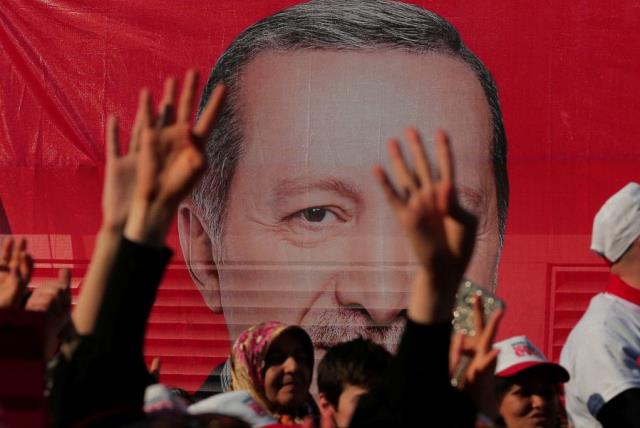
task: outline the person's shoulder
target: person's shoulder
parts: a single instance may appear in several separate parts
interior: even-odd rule
[[[213,413],[236,417],[248,423],[253,427],[260,427],[278,422],[277,420],[258,404],[249,393],[248,391],[232,391],[223,393],[207,398],[188,407],[188,413],[196,415]]]
[[[605,293],[600,293],[592,297],[586,310],[570,332],[567,342],[569,342],[571,338],[583,334],[589,334],[595,329],[602,327],[604,321],[610,312],[613,302],[608,299]]]
[[[592,298],[587,309],[579,320],[570,332],[562,348],[560,358],[560,364],[566,367],[571,366],[571,361],[575,356],[584,357],[585,350],[594,347],[601,347],[603,342],[608,340],[608,331],[609,327],[605,321],[609,316],[613,303],[604,293],[600,293]]]
[[[572,379],[568,383],[575,384],[577,380],[590,383],[598,380],[590,376],[585,377],[582,373],[586,370],[595,370],[602,373],[623,373],[629,368],[637,367],[637,360],[640,356],[640,313],[630,315],[626,314],[623,307],[629,302],[603,292],[593,298],[586,312],[570,333],[562,349],[560,356],[560,363],[571,373]]]
[[[620,322],[620,320],[625,320],[621,322],[630,322],[636,326],[640,326],[640,305],[638,305],[625,299],[615,295],[607,293],[602,293],[603,295],[602,300],[606,302],[602,306],[606,305],[606,314],[607,316],[606,321],[613,322]]]
[[[215,413],[233,404],[246,402],[253,399],[247,391],[231,391],[214,395],[190,405],[188,408],[189,413],[195,414],[206,413]]]
[[[629,343],[634,348],[640,348],[640,306],[614,295],[606,294],[601,299],[606,301],[606,306],[603,304],[605,308],[597,326],[592,327],[602,332],[603,340],[607,343],[616,344],[613,346],[619,346],[623,343]]]

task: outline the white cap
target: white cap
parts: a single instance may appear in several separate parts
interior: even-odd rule
[[[563,383],[569,381],[569,374],[566,369],[559,365],[548,361],[542,352],[525,336],[516,336],[494,344],[494,348],[499,349],[495,373],[497,377],[509,377],[514,376],[525,370],[535,366],[546,366],[554,375],[558,381]]]
[[[612,263],[617,262],[640,234],[640,185],[632,181],[608,199],[595,216],[593,225],[591,249]]]

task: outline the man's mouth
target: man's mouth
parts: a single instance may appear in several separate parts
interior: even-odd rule
[[[349,308],[341,308],[334,310],[316,311],[308,313],[301,324],[309,334],[316,350],[325,351],[339,343],[361,337],[382,345],[390,351],[394,352],[404,328],[404,317],[400,316],[388,324],[376,324],[364,310]]]

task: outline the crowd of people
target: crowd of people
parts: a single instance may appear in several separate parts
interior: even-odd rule
[[[503,309],[487,310],[479,296],[470,308],[472,329],[454,333],[452,320],[459,286],[470,271],[475,244],[491,247],[496,260],[504,218],[494,224],[495,239],[485,238],[487,221],[462,202],[456,179],[456,149],[447,131],[439,130],[433,137],[435,155],[430,155],[418,129],[407,127],[403,143],[394,137],[388,141],[388,166],[371,165],[378,189],[408,242],[417,264],[406,307],[402,309],[401,337],[395,353],[365,336],[331,345],[319,363],[314,388],[315,340],[303,326],[267,319],[240,332],[234,340],[227,364],[229,375],[222,392],[196,398],[188,392],[159,383],[157,368],[146,367],[142,347],[150,312],[173,249],[167,247],[167,234],[185,197],[198,189],[211,158],[207,145],[219,119],[233,122],[224,101],[238,103],[237,82],[230,80],[236,65],[228,54],[209,82],[194,125],[193,114],[199,75],[193,70],[186,73],[179,97],[177,79],[167,78],[161,100],[155,104],[149,90],[142,89],[127,151],[123,153],[117,118],[110,116],[106,124],[106,164],[103,191],[102,220],[95,247],[75,308],[71,311],[69,270],[61,270],[58,280],[30,290],[29,283],[34,267],[25,239],[4,238],[0,251],[0,309],[12,313],[43,313],[43,356],[51,362],[42,394],[47,397],[47,424],[54,427],[337,427],[491,427],[524,428],[640,427],[640,185],[631,182],[607,201],[594,220],[592,249],[611,266],[611,282],[605,292],[598,294],[567,340],[559,364],[550,361],[525,335],[494,342]],[[489,100],[495,143],[491,152],[499,152],[505,140],[494,86],[480,62],[456,38],[432,48],[450,67],[448,53],[453,48],[473,70]],[[225,186],[223,174],[208,174],[205,181],[212,189]],[[497,213],[507,208],[505,202],[493,200]],[[251,59],[249,51],[239,49],[239,55]],[[248,35],[242,43],[257,42]]]
[[[405,137],[411,163],[406,159],[404,145],[393,138],[388,144],[391,172],[375,165],[373,174],[412,246],[420,266],[412,285],[402,339],[395,355],[368,339],[360,338],[335,345],[323,357],[318,367],[317,398],[310,393],[315,352],[311,339],[302,327],[267,320],[242,332],[231,349],[231,390],[194,403],[158,382],[143,361],[143,341],[146,323],[171,252],[165,239],[181,199],[191,190],[205,167],[204,142],[219,114],[225,98],[225,87],[219,84],[193,127],[191,121],[197,74],[192,70],[186,75],[180,100],[175,101],[176,81],[168,78],[160,105],[154,107],[148,90],[142,90],[128,153],[121,155],[116,118],[110,117],[106,129],[107,166],[104,183],[103,221],[87,276],[74,312],[70,314],[69,271],[63,268],[57,282],[28,291],[33,263],[25,240],[4,239],[0,256],[0,306],[47,313],[47,357],[56,357],[48,393],[52,426],[318,426],[322,427],[401,426],[467,427],[480,426],[527,427],[561,427],[567,423],[561,399],[564,383],[569,419],[576,427],[597,426],[613,427],[638,426],[640,379],[637,360],[628,361],[638,341],[638,289],[633,286],[639,268],[640,186],[631,183],[605,203],[594,224],[594,249],[611,263],[612,283],[607,292],[595,297],[587,313],[571,335],[561,357],[566,367],[550,362],[525,336],[518,336],[493,344],[502,311],[496,309],[486,321],[480,298],[474,305],[474,336],[452,338],[452,314],[458,289],[473,251],[477,219],[458,203],[451,147],[446,133],[439,131],[435,136],[437,162],[430,161],[418,130],[408,128]],[[466,362],[454,387],[450,380],[465,356]]]

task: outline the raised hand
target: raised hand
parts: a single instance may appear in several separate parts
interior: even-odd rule
[[[147,89],[141,92],[139,110],[141,112],[140,147],[137,162],[136,183],[134,193],[134,200],[125,231],[125,235],[133,240],[154,241],[162,240],[178,205],[191,189],[206,166],[206,158],[204,152],[205,141],[221,109],[225,91],[223,85],[216,88],[195,126],[191,127],[191,121],[197,83],[197,73],[192,70],[187,73],[174,120],[171,114],[164,114],[158,122],[152,112],[151,97]],[[175,89],[175,82],[170,79],[165,86],[165,99],[174,97],[172,93],[166,93]]]
[[[162,362],[161,358],[157,357],[154,357],[151,361],[149,365],[149,373],[159,384],[160,380],[161,368]]]
[[[107,119],[106,130],[106,142],[105,146],[106,156],[105,172],[102,198],[103,226],[120,234],[124,228],[131,203],[136,172],[136,149],[131,143],[126,154],[121,155],[118,134],[118,119],[111,114]],[[132,135],[132,141],[135,137],[135,123]]]
[[[68,269],[64,268],[59,270],[58,279],[47,282],[34,289],[32,294],[27,301],[25,308],[28,311],[33,311],[44,312],[46,316],[46,340],[47,338],[46,350],[48,356],[53,356],[56,350],[64,330],[68,327],[71,320],[71,275]]]
[[[135,185],[137,158],[140,148],[144,123],[147,119],[148,98],[148,92],[144,91],[140,94],[139,105],[131,132],[129,146],[127,152],[122,155],[119,139],[118,119],[112,115],[108,117],[106,125],[105,148],[105,154],[106,160],[102,202],[103,218],[103,227],[122,233],[127,219]],[[159,107],[157,126],[161,126],[171,120],[175,99],[175,79],[167,79],[165,82],[164,95]]]
[[[493,349],[492,345],[503,313],[502,308],[493,312],[486,323],[484,319],[484,310],[481,299],[475,299],[473,313],[475,336],[466,336],[460,333],[456,333],[451,343],[450,356],[450,368],[452,372],[452,382],[459,388],[468,392],[478,409],[485,415],[492,417],[497,416],[497,403],[495,399],[494,372],[499,350]]]
[[[469,261],[473,249],[477,219],[459,205],[454,185],[454,168],[448,138],[441,130],[437,132],[435,138],[439,179],[435,179],[430,163],[419,134],[415,129],[407,129],[405,134],[412,155],[415,171],[411,170],[404,158],[399,142],[393,138],[388,144],[389,153],[398,188],[393,187],[386,173],[380,166],[375,167],[375,173],[397,217],[410,239],[419,260],[423,266],[429,269],[436,269],[444,265],[453,276],[461,277]]]
[[[439,178],[436,178],[420,137],[416,129],[407,129],[406,136],[413,159],[414,172],[405,160],[398,141],[393,139],[388,142],[389,153],[397,187],[393,185],[384,169],[379,166],[374,167],[374,172],[392,208],[410,240],[421,267],[415,282],[421,290],[412,295],[408,309],[410,317],[419,322],[443,321],[450,318],[456,290],[470,259],[474,247],[477,222],[476,218],[460,206],[455,192],[454,168],[448,138],[441,130],[437,132],[435,138]]]
[[[27,286],[30,280],[33,268],[33,261],[26,249],[26,240],[23,238],[18,241],[17,245],[12,237],[8,237],[2,243],[0,250],[0,308],[19,308],[23,302],[28,293]]]

